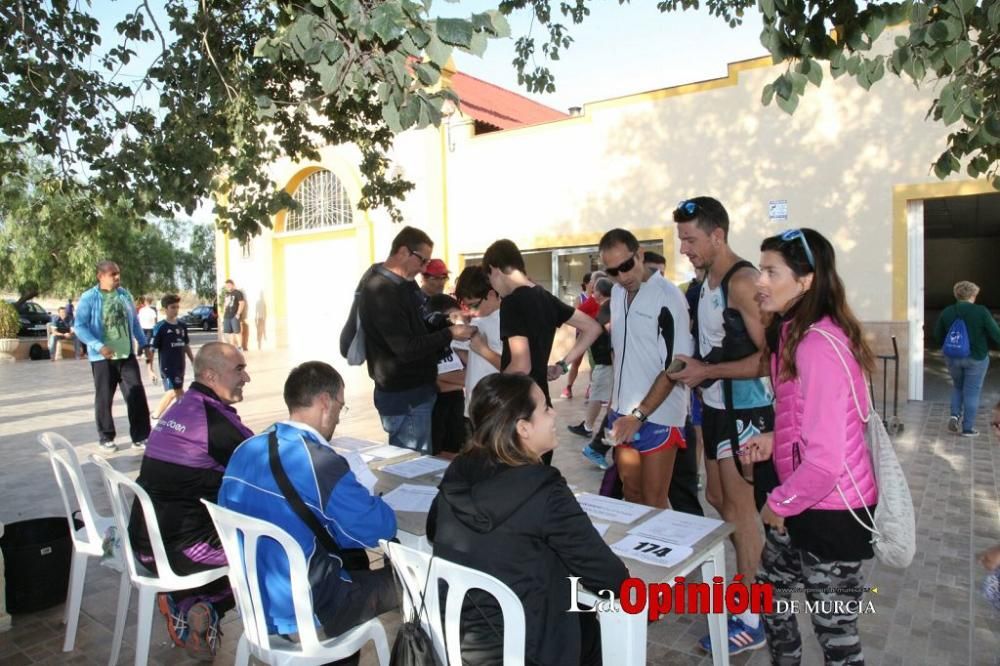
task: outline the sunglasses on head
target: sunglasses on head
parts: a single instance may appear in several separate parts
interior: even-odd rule
[[[800,241],[806,255],[807,260],[810,266],[814,271],[816,267],[813,254],[806,238],[802,231],[799,229],[790,229],[781,234],[780,239],[786,242],[798,239]]]
[[[696,217],[699,207],[696,202],[688,200],[683,200],[677,204],[673,214],[674,220],[678,222],[688,221]]]
[[[630,258],[615,268],[607,267],[604,272],[611,277],[616,277],[621,273],[626,273],[631,270],[635,265],[636,257],[634,253]]]

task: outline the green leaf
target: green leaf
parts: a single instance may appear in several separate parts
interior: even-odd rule
[[[843,51],[837,51],[830,58],[830,65],[831,75],[835,80],[847,72],[846,61]]]
[[[391,2],[383,2],[375,7],[371,14],[370,27],[385,45],[399,37],[403,31],[403,25],[405,18],[399,5]]]
[[[823,69],[817,61],[810,59],[803,59],[800,65],[800,72],[805,75],[809,82],[818,88],[821,84],[823,75]]]
[[[328,41],[323,46],[323,56],[327,59],[330,64],[335,64],[344,54],[345,50],[342,44],[338,41]]]
[[[846,62],[846,67],[847,73],[855,77],[860,70],[862,63],[862,61],[859,55],[855,54],[848,58]]]
[[[976,5],[976,0],[955,0],[957,4],[961,9],[963,15],[968,15],[975,9]]]
[[[873,62],[869,64],[868,77],[871,84],[875,83],[883,78],[885,73],[884,58],[883,56],[878,56]]]
[[[804,93],[806,85],[808,81],[807,77],[797,72],[793,71],[789,73],[791,79],[793,88],[796,94],[800,95]]]
[[[774,19],[776,12],[775,0],[758,0],[758,6],[764,17],[769,20]]]
[[[438,70],[433,66],[423,63],[414,63],[413,68],[418,80],[422,85],[427,86],[435,84],[439,79],[440,75]]]
[[[451,54],[453,47],[449,45],[444,44],[436,35],[432,35],[430,40],[427,44],[425,50],[431,61],[440,68],[444,68]]]
[[[940,179],[945,179],[952,172],[951,165],[950,152],[946,151],[939,157],[934,166],[934,174]]]
[[[436,31],[439,38],[444,43],[469,49],[474,34],[472,24],[468,21],[463,19],[447,18],[437,18],[435,21]]]
[[[496,10],[489,10],[487,13],[491,20],[494,35],[499,38],[506,38],[511,36],[511,29],[509,23],[504,15],[500,12]]]
[[[880,15],[875,15],[873,14],[863,26],[863,30],[871,42],[874,42],[883,32],[886,26],[886,20]]]
[[[770,104],[774,96],[774,92],[775,92],[773,84],[768,84],[764,86],[761,99],[762,105],[766,106]]]
[[[404,130],[414,125],[418,118],[419,114],[419,100],[414,96],[410,96],[399,110],[400,125]]]
[[[265,95],[260,95],[255,98],[256,105],[260,109],[265,109],[271,107],[273,103],[270,97]]]
[[[971,44],[967,41],[958,41],[946,47],[944,54],[945,60],[953,70],[957,70],[974,55]]]
[[[984,120],[983,127],[984,131],[988,133],[992,137],[998,141],[1000,141],[1000,118],[995,115],[991,115]]]
[[[394,133],[398,133],[404,130],[401,124],[399,111],[395,104],[391,101],[390,101],[382,106],[382,116],[389,127]]]
[[[474,55],[481,57],[485,52],[487,47],[488,39],[485,33],[477,32],[472,37],[468,51]]]
[[[781,109],[790,115],[793,114],[799,103],[799,95],[794,94],[788,99],[781,97],[777,97],[777,104]]]
[[[1000,30],[1000,2],[994,2],[987,12],[987,18],[990,28],[994,31]]]
[[[424,49],[431,39],[430,35],[418,26],[414,26],[407,31],[409,35],[418,49]]]
[[[303,53],[302,58],[305,65],[314,65],[319,62],[322,57],[322,49],[323,45],[319,42],[315,42]]]
[[[774,91],[780,100],[787,100],[793,93],[793,86],[791,81],[787,74],[782,74],[774,81]]]

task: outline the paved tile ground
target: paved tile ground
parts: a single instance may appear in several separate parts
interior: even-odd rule
[[[979,428],[985,435],[972,439],[957,438],[946,431],[948,408],[944,402],[905,403],[900,409],[905,428],[896,445],[911,484],[918,515],[918,555],[908,571],[892,570],[870,562],[867,581],[879,591],[868,595],[877,613],[861,617],[863,642],[868,664],[1000,664],[1000,615],[989,608],[978,592],[984,573],[974,559],[974,553],[1000,540],[1000,445],[988,440],[988,409],[981,410]],[[98,450],[94,428],[90,368],[85,361],[37,362],[0,365],[0,453],[4,462],[0,472],[0,520],[7,522],[61,514],[62,508],[49,466],[35,440],[40,431],[57,430],[77,446],[81,457]],[[0,663],[10,666],[25,664],[107,664],[117,589],[117,575],[93,562],[89,568],[76,650],[62,654],[62,606],[38,613],[15,616],[13,629],[0,635]],[[250,427],[258,431],[284,415],[280,393],[291,360],[282,352],[251,352],[247,358],[252,379],[239,410]],[[672,616],[649,627],[649,664],[710,664],[710,659],[696,649],[695,642],[707,629],[698,616]],[[346,371],[348,411],[338,431],[342,434],[379,439],[383,437],[370,397],[370,380],[357,368]],[[596,489],[601,474],[578,454],[583,441],[561,429],[560,444],[554,460],[573,485],[582,490]],[[150,664],[187,663],[186,653],[169,647],[163,621],[155,618]],[[224,644],[217,664],[231,663],[242,625],[232,613],[224,625]],[[555,401],[562,426],[580,422],[584,401],[580,398]],[[803,664],[818,664],[822,661],[806,615],[800,618],[806,649]],[[136,473],[142,452],[126,448],[111,456],[115,468]],[[109,510],[94,467],[86,465],[87,479],[101,511]],[[120,663],[129,663],[134,657],[134,600]],[[734,664],[767,664],[763,650],[735,657]],[[127,423],[120,398],[115,409],[121,444],[127,437]],[[984,408],[996,400],[1000,383],[995,370],[984,398]],[[162,388],[146,384],[151,404],[159,400]],[[398,625],[398,616],[384,616],[391,637]],[[587,375],[583,372],[576,389],[582,395]],[[362,663],[374,663],[373,654],[366,652]],[[932,396],[939,401],[946,396],[940,389]],[[728,564],[730,574],[734,564],[731,551]],[[343,368],[340,359],[327,358]]]

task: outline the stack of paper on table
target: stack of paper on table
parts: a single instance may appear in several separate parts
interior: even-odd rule
[[[377,442],[367,440],[363,440],[350,437],[342,437],[338,436],[330,440],[330,444],[336,449],[340,451],[362,451],[368,449],[373,449],[382,445]]]
[[[388,472],[397,476],[411,479],[426,475],[433,474],[441,471],[448,467],[451,461],[425,456],[398,463],[391,464],[381,468],[381,472]]]
[[[414,452],[410,449],[389,445],[382,445],[375,448],[364,449],[361,457],[369,459],[366,461],[377,460],[383,460],[403,456]]]
[[[576,496],[581,508],[594,520],[606,521],[629,524],[654,510],[653,507],[637,504],[589,493],[583,493]]]
[[[693,550],[692,546],[721,525],[724,521],[668,510],[659,512],[639,525],[632,527],[625,538],[611,545],[612,550],[620,556],[638,560],[659,566],[669,567],[677,564],[692,554]]]
[[[434,498],[438,492],[437,487],[411,484],[403,484],[381,497],[395,511],[428,513]]]

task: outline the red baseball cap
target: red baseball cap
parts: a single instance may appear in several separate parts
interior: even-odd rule
[[[440,259],[431,259],[422,272],[425,275],[433,277],[446,277],[450,273],[445,263]]]

